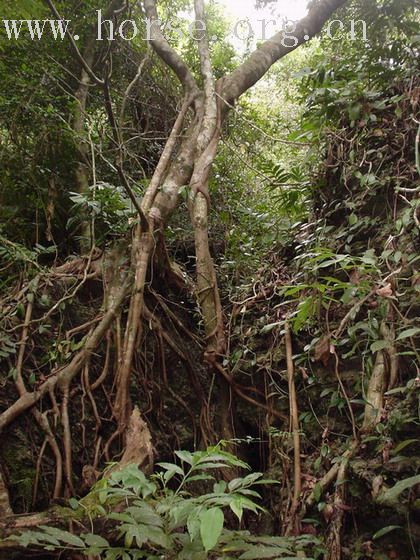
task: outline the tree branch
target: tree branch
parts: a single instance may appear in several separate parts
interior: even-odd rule
[[[127,279],[120,289],[112,305],[104,315],[90,336],[88,336],[83,347],[73,358],[70,363],[59,370],[52,373],[48,379],[31,392],[26,392],[12,405],[0,414],[0,432],[24,412],[36,404],[46,394],[51,391],[57,386],[64,385],[68,382],[70,382],[87,362],[105,335],[116,316],[132,284],[132,279]]]
[[[157,13],[156,0],[144,0],[143,4],[147,19],[150,36],[148,38],[153,48],[160,58],[174,71],[181,83],[186,93],[198,93],[198,88],[196,82],[189,68],[182,58],[178,54],[170,45],[160,29],[160,21]]]
[[[67,34],[73,51],[76,57],[80,63],[82,67],[88,75],[92,81],[98,85],[104,85],[104,80],[100,78],[96,75],[88,61],[85,58],[80,51],[76,43],[72,34],[68,30]],[[125,6],[121,6],[121,0],[111,0],[109,5],[106,10],[105,17],[109,17],[120,9]],[[61,16],[52,0],[45,0],[45,2],[54,16],[59,20],[65,19]]]
[[[197,36],[201,67],[201,72],[204,83],[204,89],[206,97],[206,107],[210,104],[214,104],[215,86],[215,82],[211,60],[208,37],[206,20],[204,4],[204,0],[195,0],[194,4],[195,8],[196,22],[196,27],[197,33],[202,33],[202,35]],[[200,29],[198,24],[202,22],[205,23],[204,30]]]
[[[263,77],[273,64],[320,32],[324,24],[337,9],[346,3],[346,0],[319,0],[314,2],[307,16],[298,22],[294,32],[280,31],[254,51],[246,61],[224,79],[223,96],[226,101],[231,102],[237,99]],[[291,46],[291,37],[296,37],[296,45]]]

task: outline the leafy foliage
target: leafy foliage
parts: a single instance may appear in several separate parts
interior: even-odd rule
[[[250,469],[245,463],[226,451],[220,445],[204,451],[195,452],[179,451],[175,454],[181,463],[162,463],[158,465],[162,470],[148,478],[136,465],[129,465],[120,470],[111,470],[109,474],[97,483],[90,494],[79,502],[72,500],[73,509],[88,516],[94,525],[96,517],[113,525],[114,543],[110,543],[99,534],[82,532],[77,536],[64,530],[45,526],[36,531],[27,531],[17,538],[20,545],[33,548],[41,547],[45,550],[75,550],[85,555],[100,554],[107,560],[124,560],[142,558],[151,559],[163,554],[168,558],[208,558],[212,553],[244,560],[262,557],[269,558],[285,558],[294,555],[296,550],[303,550],[318,543],[316,539],[304,538],[253,537],[246,531],[233,531],[226,528],[226,509],[230,510],[240,523],[245,511],[258,512],[263,510],[255,501],[261,498],[254,486],[274,483],[264,479],[262,473],[252,473],[242,477],[232,478],[229,483],[222,480],[216,481],[214,473],[223,469]],[[209,492],[198,495],[192,490],[198,485],[213,486]]]

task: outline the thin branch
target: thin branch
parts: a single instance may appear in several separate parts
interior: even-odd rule
[[[138,68],[137,72],[135,76],[128,86],[124,94],[119,116],[119,134],[122,139],[122,135],[123,137],[122,130],[123,124],[126,107],[127,102],[130,96],[132,90],[137,83],[140,79],[145,65],[149,60],[149,50],[146,55],[142,60]]]
[[[73,36],[68,30],[67,34],[73,51],[76,57],[79,61],[86,72],[89,76],[95,83],[99,85],[103,85],[104,81],[95,74],[92,69],[90,65],[88,64],[78,48]],[[46,3],[55,17],[59,20],[64,20],[51,0],[45,0]]]
[[[140,205],[135,194],[131,188],[123,167],[123,153],[120,135],[120,128],[117,123],[113,109],[111,96],[108,79],[108,77],[104,82],[103,87],[105,106],[107,113],[109,122],[112,130],[114,142],[119,152],[115,166],[121,181],[126,192],[139,215],[140,220],[143,232],[147,230],[149,226],[147,218]]]
[[[239,118],[240,118],[255,130],[261,133],[266,138],[275,142],[293,146],[302,148],[306,148],[312,145],[310,142],[303,142],[287,140],[276,137],[269,134],[262,129],[245,116],[242,113],[237,106],[227,101],[216,92],[216,95],[221,101],[224,104],[229,108],[227,109],[234,111]]]

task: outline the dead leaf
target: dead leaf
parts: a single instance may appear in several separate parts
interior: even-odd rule
[[[309,376],[306,368],[300,367],[299,366],[299,370],[301,374],[304,381],[308,381],[309,380]]]
[[[322,514],[326,522],[330,522],[332,519],[334,515],[334,508],[331,504],[327,504],[322,511]]]
[[[377,296],[385,298],[392,297],[394,293],[393,290],[391,283],[388,283],[385,287],[377,289],[376,292]]]
[[[372,484],[372,495],[374,499],[378,496],[382,488],[383,484],[384,481],[382,476],[377,476],[373,479]]]
[[[321,362],[326,368],[330,357],[330,347],[331,335],[325,335],[320,339],[315,348],[314,353],[314,362]]]
[[[302,534],[309,535],[317,536],[317,531],[314,525],[306,524],[305,523],[302,527]]]
[[[360,270],[357,268],[356,268],[352,270],[349,277],[350,282],[355,285],[359,285],[361,280]]]

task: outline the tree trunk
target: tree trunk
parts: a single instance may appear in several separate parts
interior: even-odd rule
[[[90,184],[90,174],[89,155],[90,147],[86,137],[86,112],[90,83],[90,78],[88,72],[82,66],[79,81],[79,86],[75,94],[76,102],[73,118],[73,126],[75,146],[78,154],[78,159],[75,170],[75,180],[76,192],[83,195],[88,195]],[[92,236],[91,225],[87,220],[81,224],[80,234],[81,238],[80,247],[82,253],[88,252],[92,245]],[[88,40],[83,56],[89,67],[93,66],[95,55],[95,42],[93,38]]]

